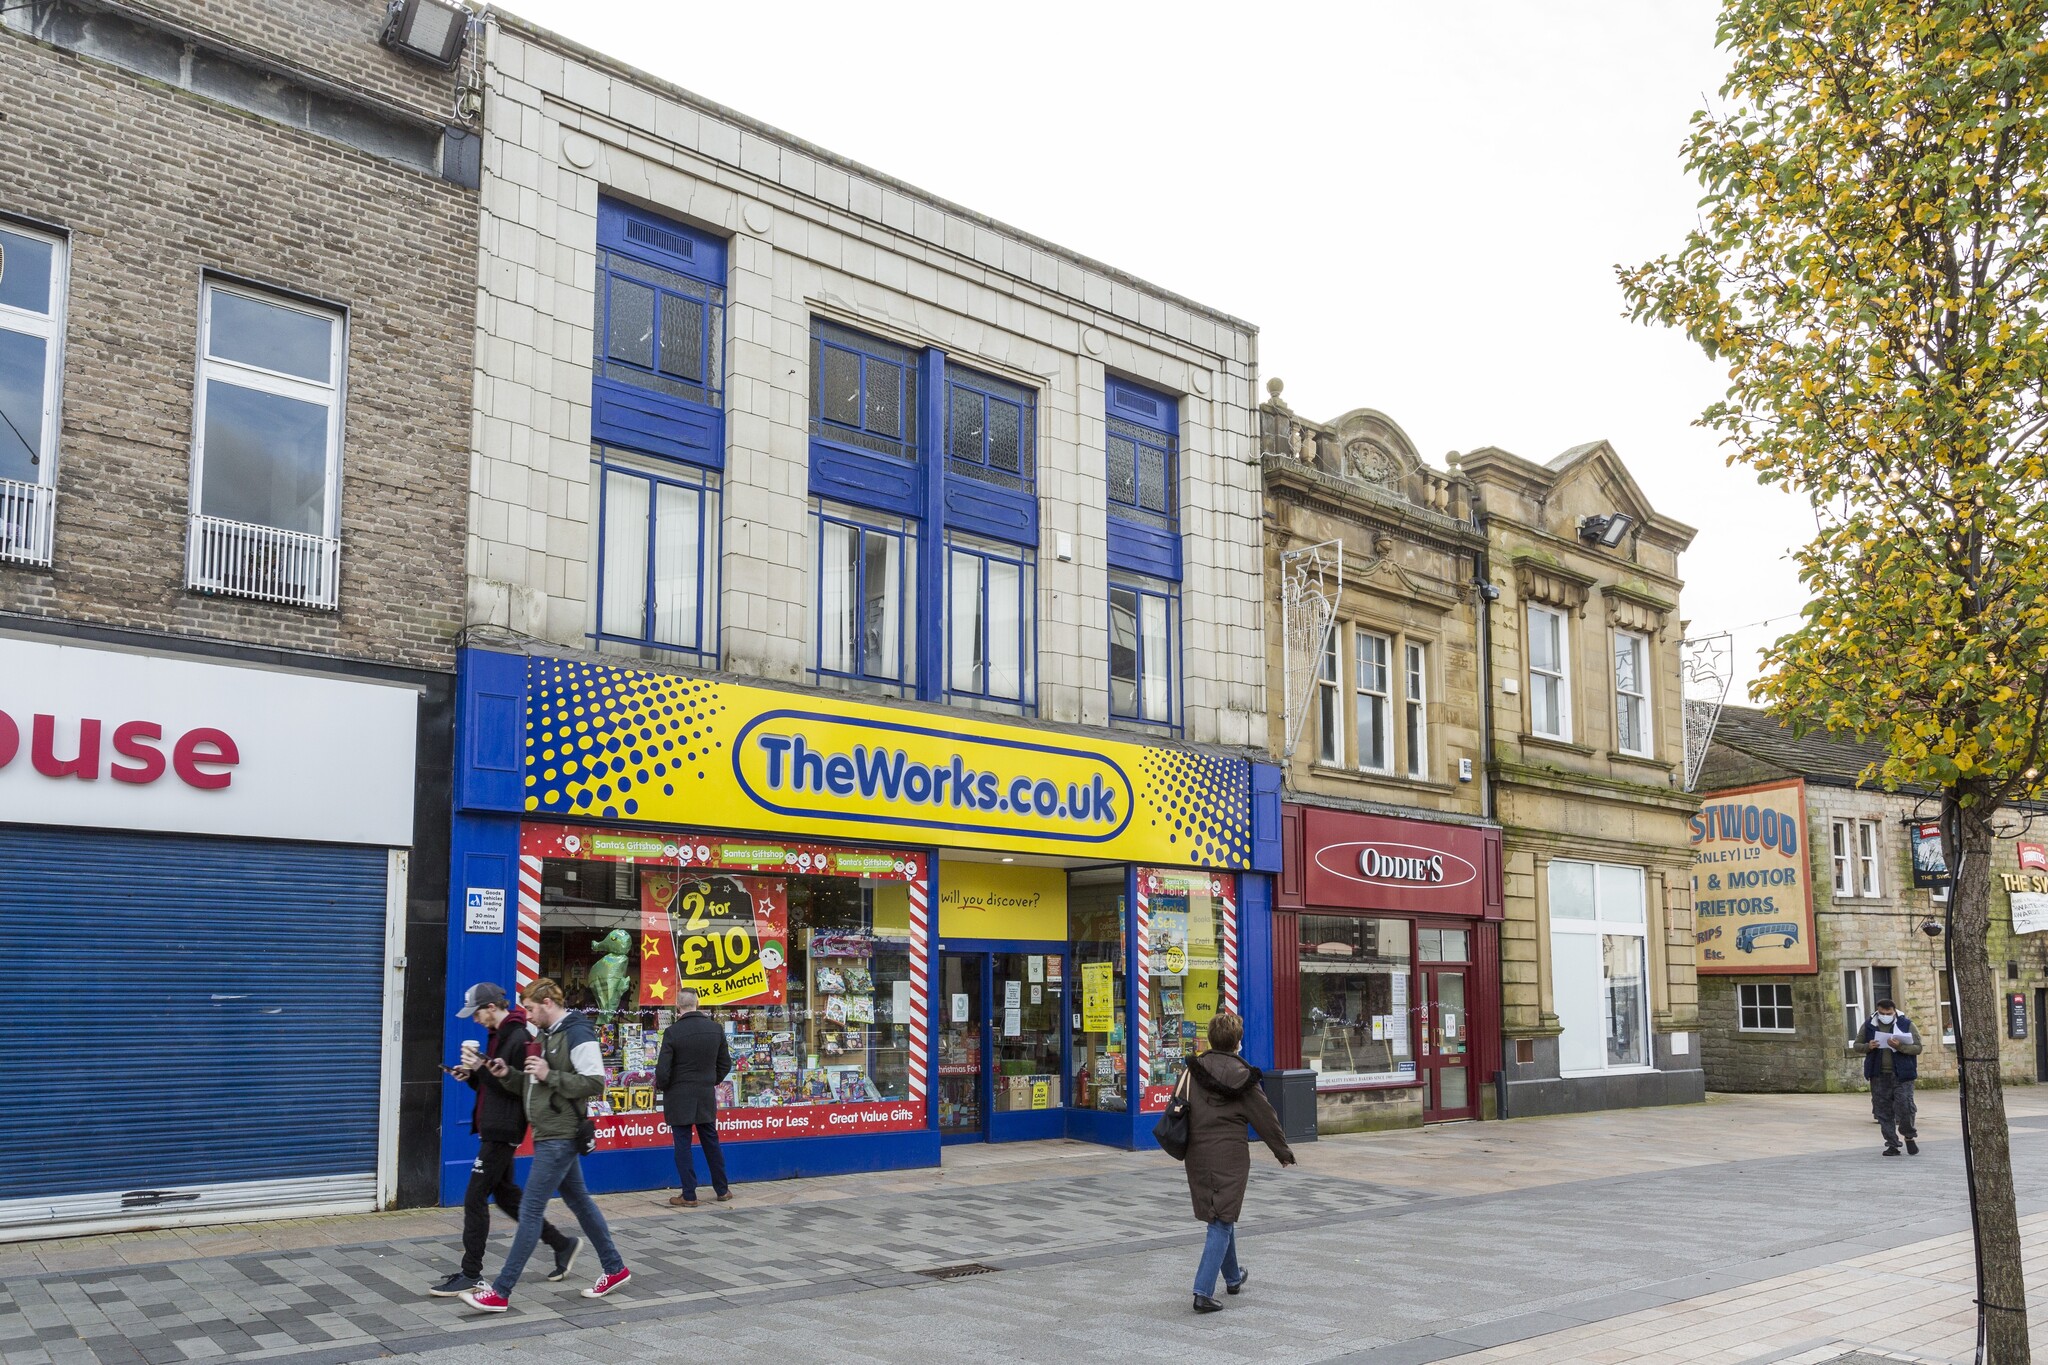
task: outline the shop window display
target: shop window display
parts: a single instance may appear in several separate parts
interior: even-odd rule
[[[593,1109],[604,1131],[641,1138],[656,1129],[661,1100],[653,1085],[661,1033],[673,1020],[676,995],[688,987],[727,1033],[735,1070],[717,1089],[722,1125],[740,1136],[776,1136],[923,1126],[909,1067],[913,964],[908,911],[916,858],[889,852],[741,844],[701,837],[613,835],[556,828],[540,837],[557,855],[539,860],[539,973],[562,982],[569,1007],[587,1012],[597,1030],[607,1072],[607,1091]],[[752,1123],[752,1112],[796,1110],[819,1106],[865,1106],[861,1110]],[[647,1123],[605,1125],[601,1118],[647,1114]]]
[[[1145,960],[1146,1019],[1153,1033],[1140,1053],[1147,1061],[1143,1108],[1162,1109],[1190,1059],[1207,1049],[1207,1025],[1219,1009],[1227,1008],[1225,973],[1225,924],[1232,878],[1207,873],[1141,868],[1137,872],[1144,897],[1141,918],[1147,923],[1149,935]]]
[[[1300,1014],[1303,1065],[1318,1073],[1318,1088],[1414,1082],[1416,1066],[1410,1031],[1410,986],[1413,957],[1410,924],[1404,920],[1304,914],[1299,920]]]
[[[1069,888],[1070,956],[1077,987],[1070,1058],[1073,1069],[1072,1104],[1105,1112],[1127,1112],[1128,1102],[1125,1013],[1126,962],[1124,870],[1117,868],[1080,871],[1072,875]]]

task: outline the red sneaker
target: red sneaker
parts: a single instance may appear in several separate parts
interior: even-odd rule
[[[618,1272],[600,1276],[591,1287],[581,1292],[583,1297],[594,1298],[602,1298],[629,1281],[632,1275],[631,1269],[622,1267]]]
[[[490,1313],[503,1313],[509,1310],[509,1299],[498,1293],[486,1283],[480,1283],[473,1289],[462,1293],[459,1297],[472,1308],[478,1311]]]

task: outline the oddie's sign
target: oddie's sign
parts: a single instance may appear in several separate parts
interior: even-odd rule
[[[524,810],[532,814],[724,828],[813,837],[837,833],[990,849],[1088,855],[1154,865],[1230,869],[1250,862],[1250,766],[1241,760],[1212,758],[1159,746],[1081,739],[1023,727],[959,718],[924,718],[889,706],[817,697],[607,664],[528,659]]]
[[[1488,856],[1486,832],[1470,828],[1302,807],[1299,821],[1306,866],[1305,889],[1309,904],[1418,911],[1479,916],[1485,913],[1483,869]]]

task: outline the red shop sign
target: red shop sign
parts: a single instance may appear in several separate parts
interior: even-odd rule
[[[1300,822],[1306,904],[1476,917],[1486,915],[1487,888],[1498,880],[1488,872],[1499,846],[1488,830],[1306,807]]]

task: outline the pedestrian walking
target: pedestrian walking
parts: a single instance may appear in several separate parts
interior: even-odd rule
[[[1220,1271],[1227,1294],[1239,1294],[1250,1275],[1238,1262],[1235,1232],[1251,1167],[1246,1127],[1252,1127],[1284,1167],[1296,1164],[1296,1158],[1282,1133],[1279,1119],[1260,1086],[1261,1072],[1237,1055],[1243,1036],[1243,1020],[1234,1014],[1219,1011],[1208,1024],[1209,1051],[1192,1059],[1181,1085],[1188,1104],[1189,1145],[1184,1163],[1195,1217],[1207,1225],[1207,1237],[1193,1286],[1193,1310],[1198,1313],[1219,1311],[1224,1305],[1213,1296]]]
[[[495,1280],[461,1293],[462,1301],[482,1312],[502,1313],[510,1307],[510,1297],[540,1237],[547,1204],[558,1190],[598,1255],[603,1272],[582,1296],[601,1299],[632,1278],[615,1245],[602,1213],[589,1196],[580,1171],[579,1150],[588,1099],[602,1092],[606,1078],[596,1033],[583,1014],[566,1009],[559,984],[543,977],[522,988],[521,998],[541,1032],[526,1047],[526,1057],[517,1071],[504,1059],[492,1057],[485,1068],[507,1092],[521,1097],[533,1137],[533,1155],[513,1243]]]
[[[716,1123],[716,1088],[732,1071],[732,1059],[725,1032],[716,1019],[700,1009],[698,993],[686,988],[676,994],[680,1014],[662,1035],[655,1080],[663,1098],[664,1115],[670,1127],[681,1192],[667,1202],[673,1207],[694,1208],[699,1204],[692,1150],[692,1133],[702,1149],[715,1200],[728,1203],[732,1198]]]
[[[1901,1137],[1907,1154],[1918,1155],[1914,1086],[1922,1043],[1910,1019],[1898,1011],[1895,1002],[1888,998],[1877,1001],[1875,1014],[1859,1029],[1859,1040],[1865,1047],[1864,1074],[1870,1083],[1885,1145],[1882,1156],[1899,1156]]]
[[[493,1058],[504,1063],[509,1072],[523,1067],[530,1034],[527,1011],[509,1001],[502,987],[485,981],[468,988],[457,1018],[473,1019],[489,1031],[481,1049],[473,1040],[464,1041],[461,1062],[448,1072],[476,1092],[469,1126],[480,1142],[463,1200],[464,1216],[461,1269],[428,1291],[436,1297],[453,1297],[480,1285],[493,1201],[516,1224],[521,1212],[521,1189],[513,1178],[514,1158],[529,1129],[521,1097],[508,1092],[490,1073],[488,1065]],[[539,1238],[555,1255],[548,1279],[559,1282],[571,1274],[583,1241],[567,1235],[543,1218]]]

